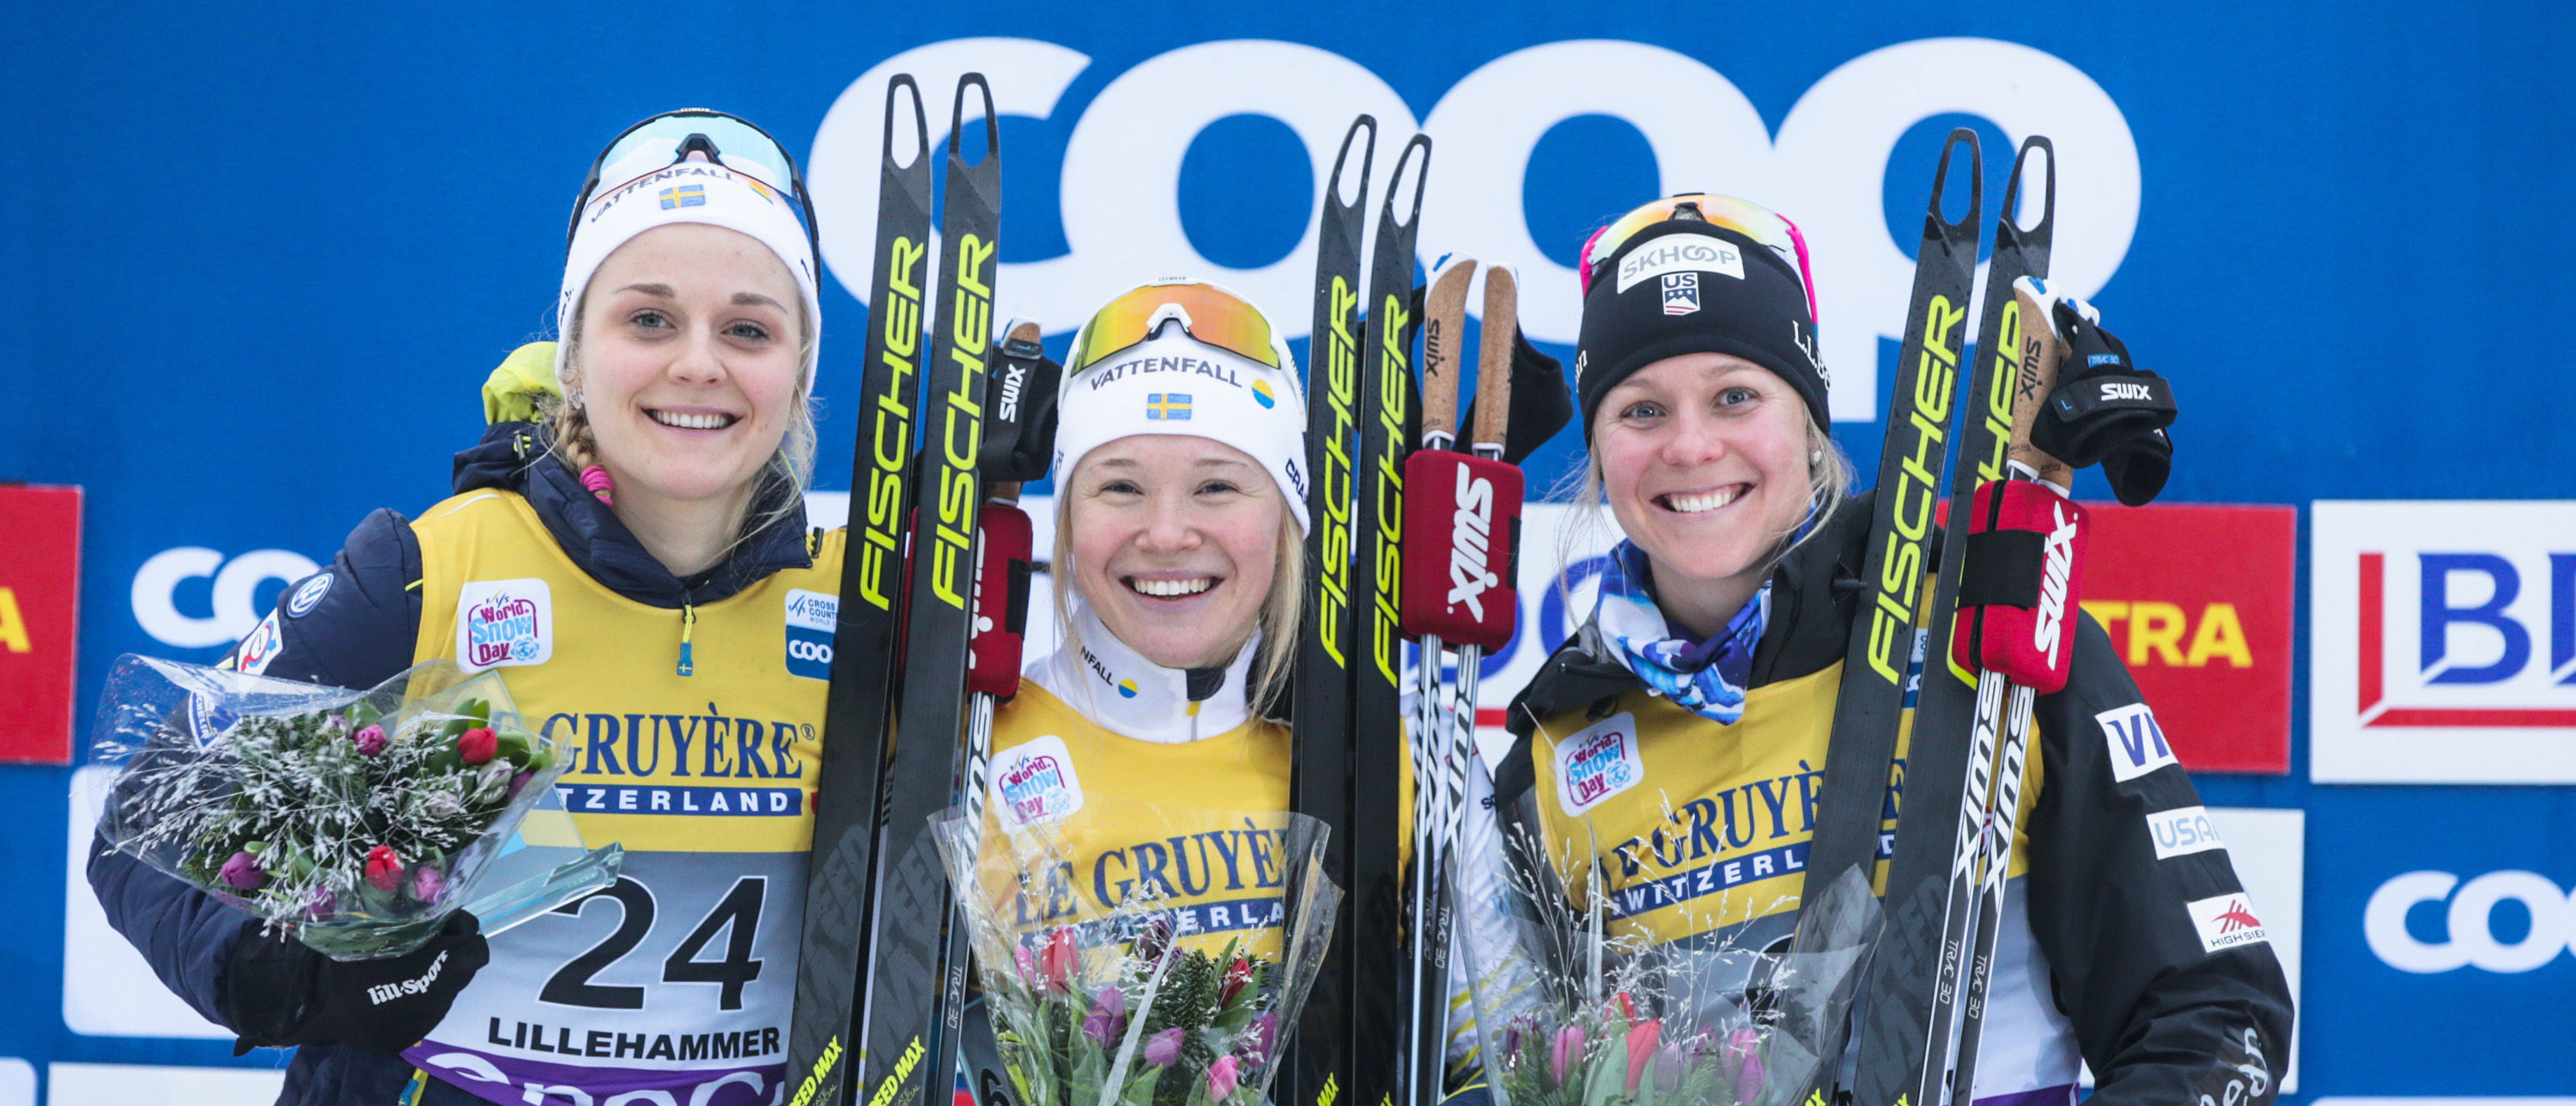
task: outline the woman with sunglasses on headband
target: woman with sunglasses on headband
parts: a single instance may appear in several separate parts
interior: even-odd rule
[[[820,324],[813,231],[793,158],[756,126],[719,112],[683,111],[650,118],[625,132],[598,158],[574,212],[558,309],[563,341],[521,348],[486,385],[487,435],[455,459],[453,496],[410,521],[387,509],[366,518],[328,569],[292,587],[230,662],[272,676],[365,689],[422,660],[501,668],[522,716],[577,758],[562,784],[586,841],[624,843],[624,872],[614,886],[486,941],[463,911],[421,951],[384,961],[334,962],[120,853],[95,849],[89,875],[109,918],[189,1005],[251,1046],[295,1047],[281,1103],[578,1102],[729,1104],[770,1103],[779,1091],[811,831],[810,788],[829,672],[785,654],[787,609],[799,591],[837,592],[842,535],[808,532],[802,504],[815,436],[810,408]],[[501,643],[470,632],[482,611],[534,612],[533,627]]]
[[[1018,693],[999,708],[993,726],[988,822],[1011,829],[1087,812],[1070,840],[1070,877],[1050,877],[1029,921],[1042,926],[1107,916],[1126,896],[1152,892],[1184,914],[1184,941],[1255,937],[1270,915],[1251,908],[1279,894],[1273,874],[1229,833],[1245,828],[1239,817],[1201,825],[1205,811],[1286,811],[1289,802],[1290,732],[1278,719],[1302,605],[1306,508],[1301,484],[1305,415],[1296,367],[1280,337],[1255,307],[1219,285],[1171,279],[1126,291],[1094,314],[1075,338],[1059,389],[1052,472],[1057,485],[1051,569],[1058,647],[1026,665]],[[977,1009],[964,1042],[972,1084],[1007,1088],[985,1016]]]
[[[1585,291],[1575,383],[1587,451],[1581,509],[1604,507],[1619,529],[1591,617],[1536,675],[1507,713],[1516,743],[1494,772],[1492,812],[1461,855],[1519,858],[1483,876],[1579,898],[1589,877],[1614,904],[1605,936],[1674,950],[1728,948],[1778,954],[1789,950],[1871,512],[1867,496],[1847,497],[1850,468],[1832,441],[1805,240],[1788,220],[1740,199],[1690,194],[1642,206],[1588,240],[1580,258]],[[2038,698],[1974,1100],[2023,1106],[2074,1101],[2080,1062],[2090,1061],[2098,1103],[2268,1100],[2286,1057],[2291,1012],[2281,968],[2267,943],[2212,942],[2198,905],[2243,892],[2223,850],[2163,856],[2150,830],[2151,815],[2199,805],[2189,778],[2168,757],[2137,762],[2100,720],[2148,709],[2100,628],[2086,618],[2065,690]],[[1770,969],[1739,955],[1691,990],[1765,1006]],[[1481,972],[1514,963],[1518,948],[1479,942]]]

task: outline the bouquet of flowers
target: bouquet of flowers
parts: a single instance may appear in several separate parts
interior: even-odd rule
[[[1000,811],[996,819],[953,812],[936,823],[936,837],[966,912],[999,1050],[1024,1106],[1259,1106],[1323,954],[1341,894],[1321,869],[1326,828],[1314,819],[1289,813],[1180,810],[1089,796],[1069,815],[1021,820],[1038,802]]]
[[[1457,940],[1477,1018],[1483,1065],[1499,1106],[1786,1106],[1804,1095],[1840,1051],[1841,1029],[1880,920],[1876,899],[1856,868],[1804,909],[1815,925],[1812,951],[1791,951],[1789,913],[1718,894],[1705,903],[1652,893],[1632,899],[1608,888],[1604,860],[1585,823],[1580,839],[1549,841],[1532,794],[1502,815],[1498,840],[1467,843],[1456,851]]]
[[[97,724],[101,760],[122,765],[105,803],[99,830],[113,846],[272,924],[289,926],[303,943],[343,961],[402,955],[426,941],[456,908],[472,909],[488,935],[613,881],[622,854],[615,845],[587,852],[551,785],[570,765],[550,740],[525,730],[496,671],[468,675],[446,661],[425,662],[364,693],[129,655],[112,669]]]

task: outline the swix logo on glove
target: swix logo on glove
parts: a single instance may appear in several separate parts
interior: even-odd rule
[[[1498,650],[1510,642],[1516,624],[1517,592],[1511,585],[1515,570],[1513,555],[1523,488],[1521,470],[1507,463],[1444,450],[1421,450],[1407,460],[1405,479],[1408,488],[1445,490],[1449,493],[1406,496],[1404,528],[1408,534],[1447,535],[1446,543],[1419,542],[1405,550],[1402,623],[1405,634],[1436,635],[1448,643]]]
[[[371,1005],[381,1005],[386,1002],[425,992],[438,978],[450,953],[441,951],[421,976],[396,983],[379,984],[369,987],[367,992]]]
[[[2149,385],[2138,383],[2103,382],[2100,386],[2100,398],[2106,401],[2123,400],[2147,400],[2153,397]]]

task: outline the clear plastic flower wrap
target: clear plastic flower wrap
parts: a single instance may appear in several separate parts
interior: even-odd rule
[[[1324,876],[1325,825],[1301,814],[1169,808],[1090,795],[1068,814],[1028,817],[1029,809],[1005,807],[982,819],[954,809],[935,821],[935,836],[962,900],[998,1047],[1025,1106],[1260,1106],[1322,958],[1342,892]]]
[[[1790,951],[1785,903],[1758,903],[1722,892],[1693,898],[1656,885],[1612,889],[1603,869],[1617,853],[1596,841],[1588,818],[1570,839],[1549,837],[1533,792],[1503,806],[1491,840],[1469,840],[1453,852],[1458,923],[1454,938],[1475,1009],[1482,1061],[1497,1106],[1788,1106],[1806,1096],[1841,1050],[1843,1022],[1879,928],[1880,908],[1858,868],[1845,872],[1816,903],[1807,904],[1814,951]]]
[[[293,934],[310,947],[344,961],[397,956],[417,948],[458,908],[470,910],[491,935],[613,881],[623,853],[617,844],[587,850],[552,785],[570,766],[565,751],[523,725],[496,670],[468,675],[446,660],[429,660],[363,692],[126,654],[109,673],[96,724],[99,760],[120,767],[104,801],[99,831],[112,846]]]

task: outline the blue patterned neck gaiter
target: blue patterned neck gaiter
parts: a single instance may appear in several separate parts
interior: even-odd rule
[[[1643,551],[1624,539],[1612,551],[1600,585],[1594,624],[1614,657],[1652,691],[1701,716],[1727,725],[1741,718],[1754,652],[1767,622],[1771,586],[1767,581],[1755,597],[1731,618],[1719,634],[1700,642],[1673,631],[1648,590],[1649,566]]]

